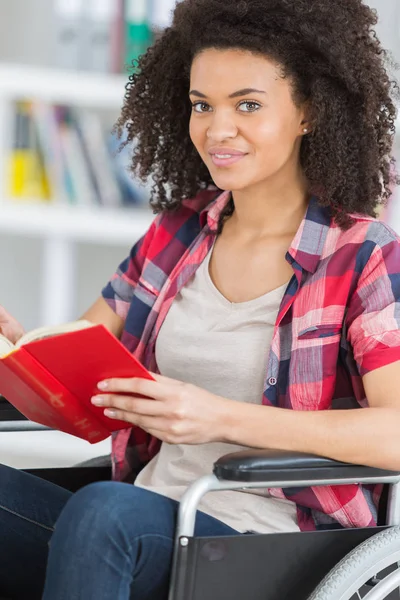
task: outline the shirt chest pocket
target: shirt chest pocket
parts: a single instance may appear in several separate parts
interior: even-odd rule
[[[342,323],[331,323],[317,324],[300,329],[293,340],[290,367],[290,402],[292,407],[297,410],[315,410],[328,409],[331,404],[336,382],[337,364],[343,327]]]
[[[326,323],[322,324],[318,324],[302,329],[298,334],[297,338],[298,342],[310,340],[314,340],[320,343],[330,343],[339,339],[340,339],[342,330],[342,323]]]

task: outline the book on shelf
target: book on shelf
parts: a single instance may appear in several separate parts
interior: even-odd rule
[[[56,66],[64,69],[77,70],[81,68],[81,41],[84,34],[83,28],[84,24],[83,19],[83,14],[84,0],[53,0],[53,16],[54,24],[52,28],[52,32],[54,43],[53,55]]]
[[[68,201],[65,183],[65,175],[63,166],[64,158],[63,160],[61,140],[58,131],[58,125],[54,111],[49,109],[46,103],[39,101],[25,103],[27,107],[32,128],[35,130],[42,156],[42,163],[48,181],[49,191],[49,198],[53,200],[56,198],[58,203],[64,204]],[[29,199],[29,194],[24,197]],[[13,198],[13,193],[10,197]]]
[[[75,436],[93,443],[106,439],[114,431],[130,427],[126,422],[108,418],[104,414],[104,409],[91,404],[91,396],[101,393],[96,386],[101,380],[118,377],[122,378],[137,377],[153,379],[150,373],[129,352],[114,335],[102,325],[96,325],[84,320],[80,320],[62,325],[50,327],[42,327],[27,333],[14,345],[4,336],[0,335],[0,394],[30,420]]]
[[[13,200],[39,200],[61,205],[114,208],[146,205],[149,198],[150,186],[141,182],[129,172],[129,163],[136,144],[128,144],[120,151],[121,141],[110,129],[98,113],[89,109],[61,106],[53,106],[42,101],[35,101],[16,102],[14,121],[14,140],[9,152],[9,166],[7,180],[8,196]]]
[[[114,0],[115,10],[114,18],[112,24],[111,29],[111,73],[121,73],[123,70],[123,66],[125,42],[124,19],[124,0]]]
[[[128,69],[132,66],[132,62],[137,59],[140,55],[144,54],[153,41],[149,18],[149,11],[148,0],[125,0],[124,20],[125,24],[125,47],[124,60],[125,64]]]
[[[67,191],[70,204],[79,204],[83,206],[95,206],[97,203],[97,190],[93,184],[90,169],[90,158],[86,155],[81,138],[68,110],[63,113],[59,114],[60,119],[59,124],[59,136],[62,150],[65,179],[65,187]]]
[[[15,110],[15,116],[13,138],[8,160],[8,164],[7,181],[8,185],[7,194],[17,200],[28,198],[32,200],[40,200],[47,201],[50,197],[49,183],[43,162],[43,158],[37,135],[30,118],[29,109],[29,104],[21,101],[16,103]]]
[[[83,7],[82,18],[81,59],[81,69],[97,72],[103,72],[108,73],[113,71],[112,63],[114,59],[113,54],[115,50],[113,46],[114,42],[113,38],[116,25],[116,20],[118,13],[116,0],[85,0]]]
[[[164,9],[162,0],[158,0],[157,9],[153,7],[154,0],[53,0],[52,10],[54,23],[52,31],[54,49],[53,53],[55,65],[62,68],[107,73],[122,73],[131,67],[133,59],[144,53],[154,40],[151,24],[155,11]],[[164,0],[170,5],[172,0]]]
[[[75,121],[74,125],[85,153],[92,177],[93,186],[96,191],[98,203],[102,206],[114,208],[124,204],[124,197],[115,174],[115,165],[112,164],[113,158],[108,149],[105,132],[101,122],[97,115],[89,110],[75,111]]]

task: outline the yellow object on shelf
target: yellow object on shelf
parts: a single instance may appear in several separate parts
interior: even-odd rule
[[[26,199],[49,201],[51,196],[48,178],[45,171],[41,154],[37,141],[29,112],[29,103],[25,102],[18,102],[16,105],[14,139],[8,162],[8,194],[13,200]]]

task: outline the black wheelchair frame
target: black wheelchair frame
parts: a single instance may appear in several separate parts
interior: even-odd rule
[[[203,477],[192,485],[181,500],[177,528],[173,570],[169,600],[239,600],[245,598],[251,600],[307,600],[320,582],[349,552],[370,537],[386,528],[400,523],[400,473],[337,462],[321,457],[297,453],[266,450],[251,450],[225,455],[215,463],[213,475]],[[384,524],[377,527],[354,529],[339,529],[294,533],[278,533],[212,538],[193,538],[195,510],[203,494],[223,489],[264,488],[289,488],[324,485],[339,485],[351,483],[379,483],[390,484],[385,504],[380,510],[387,515],[381,520]],[[398,592],[393,598],[400,598]]]

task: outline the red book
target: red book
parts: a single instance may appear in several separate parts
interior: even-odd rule
[[[90,401],[92,396],[101,393],[96,384],[104,379],[137,377],[154,379],[149,373],[104,325],[89,325],[84,321],[68,325],[75,329],[80,326],[86,328],[74,331],[60,332],[65,326],[36,330],[39,339],[28,341],[36,336],[34,331],[28,334],[18,342],[18,347],[14,347],[7,341],[9,350],[0,360],[0,393],[23,414],[31,420],[76,436],[93,443],[98,442],[106,438],[114,431],[130,427],[126,422],[110,419],[103,414],[104,408],[93,406]],[[5,342],[2,336],[0,347],[0,354],[4,350]]]

